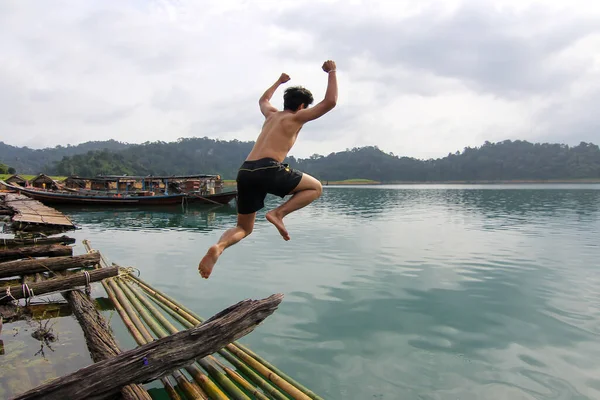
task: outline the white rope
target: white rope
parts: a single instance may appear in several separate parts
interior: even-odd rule
[[[0,297],[0,301],[6,298],[11,298],[16,301],[18,301],[12,295],[10,290],[10,286],[7,286],[6,291],[6,295],[1,298]]]
[[[25,284],[22,284],[22,289],[24,298],[30,298],[34,296],[34,293],[32,289],[30,289],[27,283],[23,283]]]

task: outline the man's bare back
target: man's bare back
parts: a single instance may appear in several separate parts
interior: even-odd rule
[[[312,176],[293,169],[283,162],[294,145],[300,131],[305,123],[320,117],[335,107],[337,100],[336,64],[328,59],[321,68],[328,74],[328,85],[324,99],[313,107],[309,108],[313,101],[312,94],[302,87],[293,87],[286,90],[284,96],[284,111],[279,111],[269,103],[276,89],[291,78],[284,72],[275,83],[265,91],[259,100],[260,109],[265,118],[261,132],[253,148],[240,168],[236,179],[238,192],[237,204],[238,212],[237,226],[226,231],[215,245],[211,246],[201,261],[198,268],[202,277],[208,278],[217,260],[224,250],[252,233],[257,212],[264,207],[264,200],[267,194],[273,194],[283,198],[288,195],[293,195],[290,199],[278,207],[266,213],[266,219],[276,227],[284,240],[291,240],[282,218],[290,213],[304,207],[320,197],[322,190],[322,184]]]
[[[277,111],[267,116],[262,128],[262,130],[252,150],[248,155],[247,160],[255,160],[267,157],[272,158],[280,162],[284,161],[295,142],[303,124],[293,118],[293,114],[289,111]]]

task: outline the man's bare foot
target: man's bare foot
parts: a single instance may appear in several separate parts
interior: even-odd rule
[[[212,245],[214,246],[210,247],[206,254],[201,261],[198,268],[202,277],[208,279],[212,271],[214,266],[222,252],[217,245]]]
[[[282,219],[283,218],[278,217],[274,211],[269,211],[266,215],[266,219],[276,227],[281,235],[285,241],[289,241],[290,237],[287,230],[286,229]]]

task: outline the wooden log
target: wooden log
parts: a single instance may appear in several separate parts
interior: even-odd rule
[[[2,249],[0,249],[0,262],[30,257],[49,257],[72,256],[73,252],[72,247],[68,246],[53,244],[55,245],[48,245],[25,247]]]
[[[111,358],[121,353],[120,349],[105,318],[97,310],[93,301],[79,290],[74,290],[61,293],[69,303],[71,308],[83,331],[89,351],[93,361],[97,362]],[[151,400],[150,396],[141,385],[134,384],[125,386],[121,390],[121,398],[125,400]]]
[[[39,272],[56,271],[60,271],[72,268],[80,268],[92,266],[98,263],[100,259],[100,253],[89,253],[84,255],[36,259],[11,261],[0,263],[0,278],[10,277],[19,275],[34,274]]]
[[[205,357],[253,331],[263,320],[275,311],[283,298],[280,293],[261,300],[244,300],[218,313],[204,323],[195,327],[154,341],[145,345],[129,350],[109,359],[96,363],[19,395],[13,400],[42,399],[49,400],[71,398],[106,399],[118,392],[126,384],[150,382],[167,374],[172,371],[190,364],[196,359]]]
[[[16,239],[0,239],[0,247],[5,247],[9,248],[12,247],[33,246],[37,245],[58,244],[72,244],[76,242],[76,239],[64,235],[59,237],[36,238],[30,239]]]
[[[0,304],[23,298],[72,289],[78,287],[85,286],[87,281],[84,272],[80,272],[64,278],[55,278],[36,283],[27,284],[29,291],[23,285],[11,286],[9,289],[10,295],[5,292],[0,292]],[[105,268],[89,271],[90,282],[94,282],[118,275],[118,266]],[[27,291],[24,294],[23,290]]]

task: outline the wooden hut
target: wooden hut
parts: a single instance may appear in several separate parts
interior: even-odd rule
[[[87,180],[83,178],[81,178],[77,176],[69,176],[63,181],[64,185],[68,188],[75,189],[86,189],[87,187]]]
[[[57,190],[58,188],[57,182],[48,176],[44,174],[39,174],[39,175],[32,179],[30,183],[33,187],[41,189],[50,190]]]
[[[27,186],[28,182],[25,178],[21,177],[20,175],[14,174],[5,180],[7,183],[12,184],[18,185],[23,187]]]

